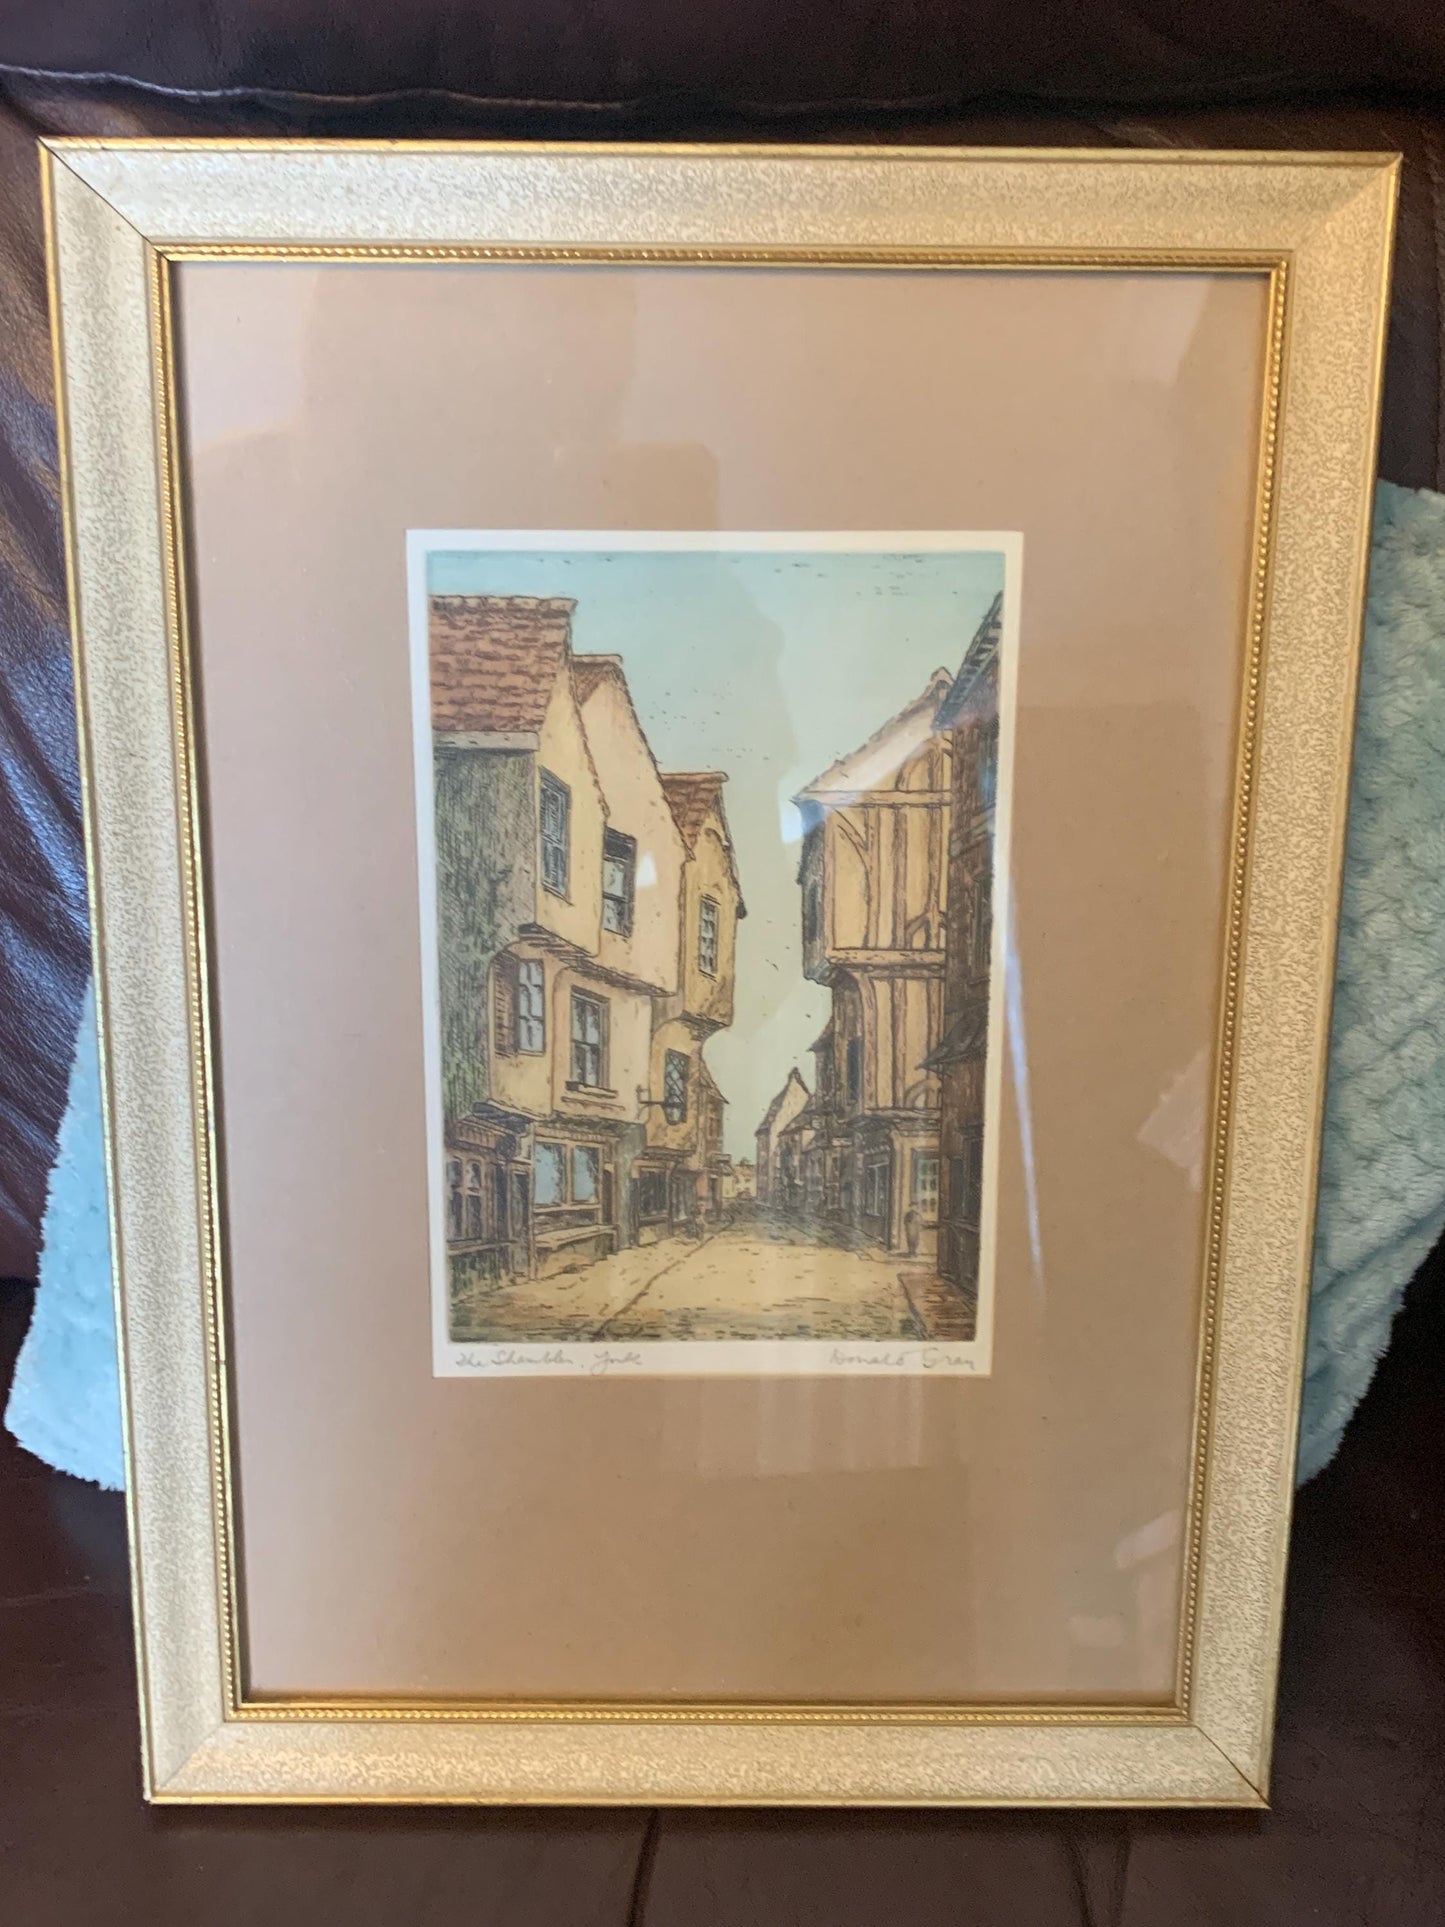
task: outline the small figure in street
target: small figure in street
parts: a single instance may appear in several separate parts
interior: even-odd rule
[[[910,1206],[904,1217],[904,1228],[907,1252],[910,1258],[917,1256],[920,1241],[922,1225],[921,1215],[916,1206]]]

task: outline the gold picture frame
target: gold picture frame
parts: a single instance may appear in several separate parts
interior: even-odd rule
[[[45,142],[42,153],[102,1061],[146,1796],[159,1802],[378,1802],[1262,1805],[1266,1803],[1396,179],[1388,155],[81,140]],[[787,266],[1242,272],[1269,277],[1268,340],[1211,1146],[1191,1492],[1176,1692],[1169,1706],[462,1703],[248,1699],[241,1660],[198,718],[190,648],[172,291],[177,264],[218,259],[625,262]]]

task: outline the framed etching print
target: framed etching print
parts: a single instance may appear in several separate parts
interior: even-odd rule
[[[1017,535],[421,532],[409,544],[423,954],[427,990],[435,1368],[440,1374],[977,1374],[989,1368],[994,1250],[992,1148],[997,1135],[1006,881],[1020,542]],[[759,712],[760,673],[774,673],[795,701]]]
[[[1267,1789],[1395,176],[1381,156],[78,141],[43,148],[124,1393],[145,1789],[157,1800],[1263,1804]]]

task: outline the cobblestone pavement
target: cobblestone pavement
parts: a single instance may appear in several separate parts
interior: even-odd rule
[[[913,1310],[903,1279],[912,1276],[897,1256],[821,1243],[805,1228],[757,1220],[732,1225],[700,1238],[674,1237],[651,1246],[628,1249],[586,1267],[540,1279],[515,1279],[480,1291],[464,1309],[470,1315],[459,1337],[473,1341],[785,1338],[876,1340],[919,1339],[929,1335]]]

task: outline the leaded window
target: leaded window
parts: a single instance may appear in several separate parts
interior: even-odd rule
[[[913,1203],[922,1218],[927,1222],[935,1221],[938,1213],[939,1193],[939,1158],[933,1154],[916,1153],[913,1158],[912,1170],[913,1184]]]
[[[717,901],[705,895],[700,901],[699,911],[698,966],[703,975],[717,976],[718,965],[719,909]]]
[[[467,1161],[466,1171],[464,1235],[467,1241],[478,1242],[485,1237],[485,1228],[482,1171],[480,1162]]]
[[[665,1053],[663,1088],[663,1109],[667,1123],[679,1126],[687,1120],[689,1059],[685,1053],[669,1049]]]

